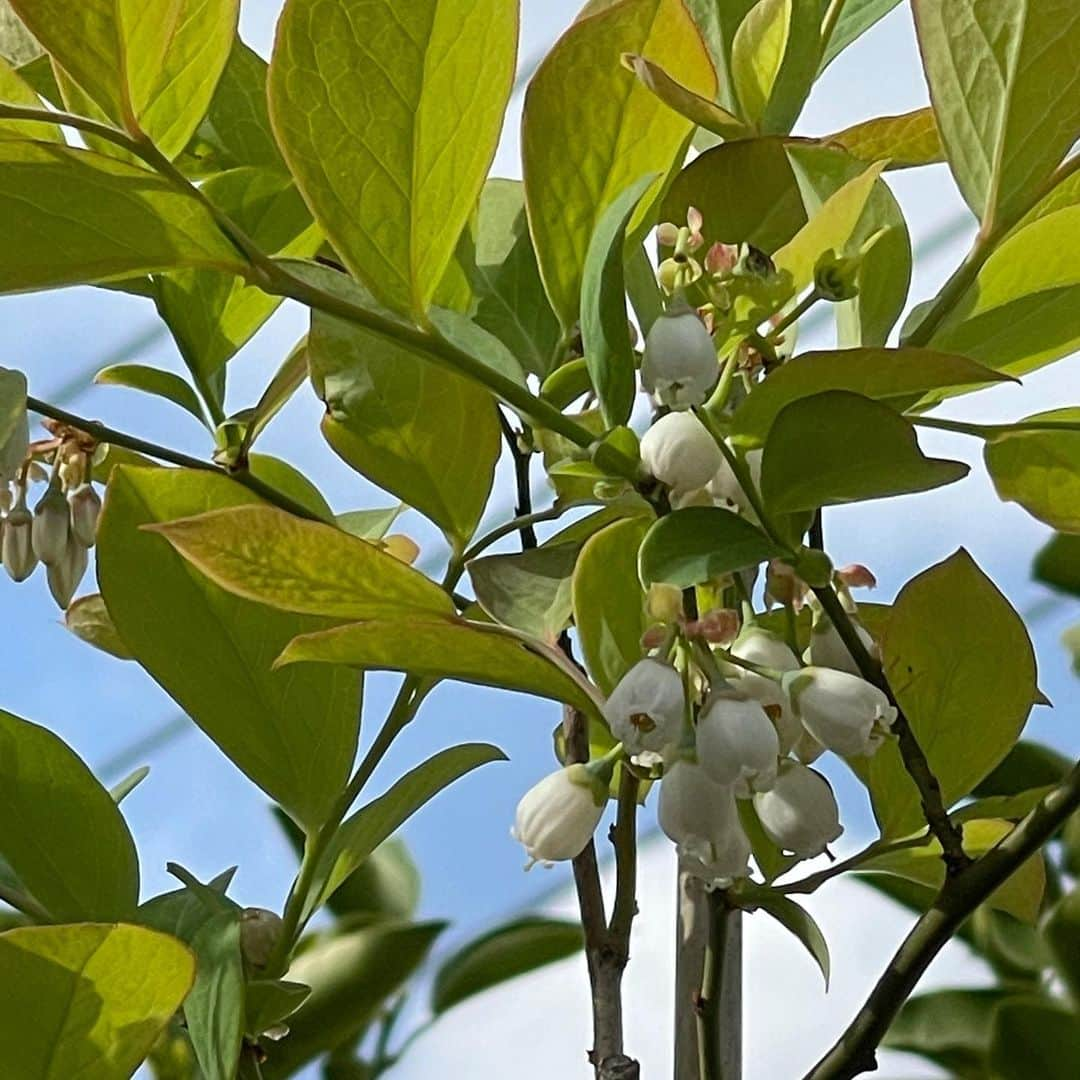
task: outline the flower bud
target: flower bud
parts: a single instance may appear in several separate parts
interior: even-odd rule
[[[92,547],[95,543],[97,526],[102,504],[99,496],[91,484],[81,484],[68,494],[71,516],[71,530],[79,544],[86,548]]]
[[[71,535],[68,539],[63,557],[57,562],[47,565],[47,580],[50,591],[55,601],[62,610],[67,609],[86,572],[88,564],[88,550]]]
[[[250,967],[259,970],[264,969],[271,958],[278,943],[283,925],[281,918],[273,912],[262,908],[244,908],[240,915],[240,942],[243,958]]]
[[[32,540],[32,517],[25,504],[25,494],[20,492],[19,503],[7,514],[2,540],[2,562],[9,576],[16,582],[20,582],[29,577],[35,568],[38,561],[33,549]]]
[[[525,847],[529,858],[526,869],[530,869],[537,861],[547,864],[574,858],[585,848],[599,823],[607,798],[607,785],[598,774],[585,765],[575,764],[551,773],[529,790],[519,802],[511,835]]]
[[[830,785],[819,773],[793,761],[784,761],[772,790],[754,796],[754,806],[764,831],[782,850],[790,851],[800,858],[812,858],[821,854],[844,832],[839,820],[839,809]]]
[[[650,585],[647,596],[646,605],[649,617],[656,622],[667,623],[675,623],[683,616],[683,599],[682,590],[675,586],[669,584],[656,582]]]
[[[640,447],[642,464],[652,475],[675,491],[685,493],[704,487],[719,469],[723,457],[714,439],[696,416],[687,412],[672,412],[658,419],[643,436]]]
[[[678,762],[666,770],[660,785],[658,816],[661,829],[676,844],[684,867],[710,883],[746,876],[751,848],[740,822],[732,788],[714,783],[700,766],[685,762]]]
[[[697,314],[685,305],[664,313],[654,322],[647,335],[641,366],[642,387],[661,404],[678,409],[684,409],[704,403],[719,377],[718,361],[712,339]]]
[[[810,734],[828,749],[843,756],[871,756],[883,742],[897,716],[897,711],[882,691],[865,680],[845,672],[823,667],[807,667],[784,678],[795,711]]]
[[[765,708],[777,731],[781,755],[788,754],[802,733],[802,726],[792,707],[787,692],[776,680],[746,669],[739,669],[735,677],[735,684],[739,691],[755,699]],[[731,654],[739,659],[781,672],[797,671],[800,667],[798,658],[783,640],[769,631],[755,625],[746,628],[730,649]]]
[[[809,645],[802,656],[806,663],[814,666],[833,669],[858,676],[860,672],[859,668],[835,626],[827,616],[815,614]],[[852,623],[857,635],[870,655],[876,658],[880,657],[878,645],[870,634],[862,624],[853,618]]]
[[[859,294],[858,277],[862,257],[855,257],[839,255],[832,249],[822,254],[817,261],[814,272],[814,283],[817,293],[823,298],[832,302],[837,302],[850,299]]]
[[[679,743],[685,720],[686,703],[682,677],[672,666],[657,659],[647,658],[638,662],[626,673],[612,692],[604,707],[604,716],[615,738],[620,741],[631,755],[647,752],[662,754]]]
[[[38,559],[46,565],[58,564],[66,555],[71,526],[70,508],[58,484],[52,482],[35,507],[32,531],[32,539],[34,551]]]
[[[775,781],[780,751],[779,740],[775,727],[759,702],[735,693],[722,691],[713,695],[699,716],[697,728],[697,748],[700,765],[714,782],[733,786],[736,797],[747,798],[754,792],[768,790]]]

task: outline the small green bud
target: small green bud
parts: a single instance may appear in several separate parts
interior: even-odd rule
[[[798,553],[794,560],[787,560],[793,567],[797,575],[808,585],[814,587],[824,587],[829,585],[832,579],[833,567],[831,561],[825,553],[814,548],[803,547]]]
[[[861,256],[840,256],[833,250],[829,250],[820,256],[815,266],[814,279],[815,289],[821,297],[831,302],[838,302],[854,298],[859,293],[858,276],[861,265]]]
[[[240,915],[240,933],[241,951],[244,959],[249,966],[257,970],[264,969],[274,952],[281,934],[282,924],[281,918],[273,912],[262,908],[244,908]]]

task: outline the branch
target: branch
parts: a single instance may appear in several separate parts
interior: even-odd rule
[[[27,396],[27,408],[31,411],[58,421],[87,434],[96,441],[122,447],[158,460],[186,468],[214,473],[234,480],[278,507],[296,516],[326,524],[321,516],[244,470],[231,471],[215,464],[117,430],[97,421],[84,418],[34,397]]]
[[[876,1068],[876,1050],[888,1028],[935,956],[979,905],[1031,856],[1036,854],[1073,812],[1080,808],[1080,762],[1063,782],[1047,795],[995,848],[946,881],[929,910],[919,919],[897,951],[865,1004],[834,1046],[806,1076],[804,1080],[847,1080]]]
[[[880,665],[868,652],[833,588],[825,586],[812,589],[833,624],[864,678],[884,692],[898,712],[892,728],[898,738],[899,748],[904,765],[919,791],[923,813],[931,831],[942,845],[942,855],[948,875],[955,875],[973,862],[963,848],[962,827],[951,820],[943,800],[940,785],[905,715],[885,678]]]
[[[514,463],[515,479],[517,498],[515,513],[523,551],[534,549],[538,546],[538,539],[532,522],[532,502],[530,478],[531,455],[521,450],[517,435],[501,409],[497,409],[498,417],[501,429]]]

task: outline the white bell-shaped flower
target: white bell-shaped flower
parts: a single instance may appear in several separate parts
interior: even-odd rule
[[[699,765],[681,761],[666,770],[660,785],[658,816],[661,829],[677,845],[682,865],[709,883],[747,876],[751,847],[740,822],[733,788],[715,784]]]
[[[832,621],[825,615],[815,616],[809,644],[803,655],[807,664],[846,672],[856,676],[860,674],[859,668]],[[880,652],[877,644],[867,629],[856,619],[851,620],[857,635],[870,655],[876,659],[880,659]]]
[[[733,672],[738,689],[752,697],[763,705],[775,725],[780,742],[780,753],[785,756],[793,747],[803,731],[801,723],[795,714],[787,693],[779,681],[743,668],[735,668]],[[729,650],[732,655],[745,661],[783,673],[799,670],[801,665],[797,656],[780,637],[761,627],[750,626],[744,629]]]
[[[807,667],[785,677],[785,687],[789,692],[795,712],[811,735],[828,749],[843,756],[871,756],[886,738],[897,716],[897,710],[881,690],[860,677],[835,669],[819,667]]]
[[[696,416],[688,412],[672,412],[658,419],[642,437],[640,448],[642,464],[651,475],[679,493],[689,493],[705,487],[718,470],[724,457],[712,436]]]
[[[33,517],[25,505],[25,493],[20,490],[19,499],[15,507],[10,510],[5,519],[2,540],[2,559],[4,567],[10,577],[16,582],[21,582],[31,575],[38,561],[33,549],[32,538]]]
[[[821,757],[826,748],[803,727],[801,732],[792,749],[794,755],[803,765],[809,765]]]
[[[55,601],[61,609],[66,611],[86,572],[88,565],[88,550],[71,535],[68,539],[64,555],[60,560],[47,565],[47,580],[50,591]]]
[[[632,756],[648,752],[660,755],[679,743],[686,715],[686,702],[682,677],[671,665],[654,658],[646,658],[638,662],[626,673],[612,692],[604,707],[604,716],[614,736]]]
[[[700,766],[715,783],[733,786],[736,797],[746,798],[755,792],[768,790],[775,782],[780,752],[779,739],[775,727],[761,704],[752,698],[728,691],[722,691],[711,696],[698,718],[696,744]]]
[[[789,851],[801,858],[813,858],[823,853],[844,831],[839,819],[839,809],[830,785],[825,778],[815,771],[793,761],[786,761],[781,764],[773,789],[754,796],[754,806],[764,831],[782,850]]]
[[[70,523],[71,516],[69,505],[58,484],[55,480],[50,485],[35,507],[32,531],[33,548],[38,559],[46,565],[58,564],[66,557],[71,528]]]
[[[95,544],[98,520],[100,516],[102,501],[90,483],[83,483],[69,492],[68,497],[71,514],[71,527],[73,535],[83,547],[90,548]]]
[[[606,802],[608,787],[601,775],[583,764],[574,764],[551,773],[531,788],[519,802],[511,835],[524,846],[529,857],[526,869],[538,862],[549,864],[574,858],[586,847],[600,821]]]
[[[684,303],[679,308],[668,311],[655,320],[646,337],[641,367],[642,388],[660,404],[675,409],[684,409],[703,404],[718,381],[719,371],[717,356],[712,339],[698,315]]]

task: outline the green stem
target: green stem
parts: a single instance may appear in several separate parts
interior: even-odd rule
[[[770,891],[786,895],[803,894],[811,894],[828,881],[848,871],[857,869],[872,858],[882,855],[927,845],[931,840],[931,834],[927,833],[922,835],[895,841],[876,840],[861,851],[845,860],[837,862],[822,870],[791,883],[771,886]]]
[[[869,997],[838,1041],[806,1076],[805,1080],[849,1080],[876,1067],[876,1050],[895,1017],[938,952],[948,943],[971,913],[1054,835],[1063,823],[1080,807],[1080,764],[1076,764],[1066,779],[1047,795],[996,847],[953,877],[947,879],[927,912],[919,919],[890,962]]]
[[[544,510],[527,513],[512,519],[498,526],[477,540],[463,555],[463,560],[466,564],[494,544],[513,533],[537,524],[557,520],[573,507],[565,504],[557,505]]]
[[[815,305],[819,300],[823,299],[822,295],[815,287],[786,315],[768,332],[767,339],[773,345],[778,344],[780,336],[793,324]]]
[[[97,421],[89,420],[34,397],[27,396],[27,408],[31,411],[58,421],[85,433],[98,442],[120,446],[155,459],[186,468],[215,473],[230,478],[287,512],[306,519],[323,522],[323,518],[306,507],[244,470],[230,471],[212,463],[119,431]]]
[[[616,819],[611,838],[615,852],[616,872],[616,889],[613,909],[608,931],[616,947],[628,957],[632,925],[636,912],[637,864],[637,846],[636,823],[640,782],[624,761],[621,769]]]
[[[27,916],[36,923],[43,924],[48,924],[54,921],[46,909],[30,895],[19,889],[0,882],[0,901]]]
[[[916,425],[970,436],[989,441],[1014,433],[1063,431],[1068,432],[1080,432],[1080,421],[1054,420],[1036,420],[999,424],[976,424],[944,418],[914,416],[908,418]]]
[[[847,0],[831,0],[822,22],[820,34],[820,54],[824,55],[830,43]]]
[[[704,409],[715,422],[719,421],[730,397],[739,363],[739,349],[735,348],[729,355],[724,362],[717,385],[709,399],[705,404]]]
[[[723,1080],[722,1054],[720,1050],[720,1043],[723,1035],[721,1019],[722,988],[729,914],[723,892],[715,891],[707,895],[708,915],[708,935],[704,957],[701,987],[696,1005],[696,1016],[699,1070],[699,1080]]]

